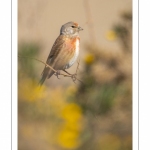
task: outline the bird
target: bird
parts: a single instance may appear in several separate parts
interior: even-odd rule
[[[55,41],[48,56],[46,63],[47,64],[49,65],[58,72],[57,76],[58,75],[60,70],[62,70],[68,73],[66,70],[67,69],[71,67],[76,61],[78,57],[79,53],[79,46],[80,42],[79,31],[82,31],[83,29],[84,28],[80,27],[78,23],[71,21],[70,21],[61,26],[60,33],[56,40]],[[39,83],[41,86],[47,78],[48,80],[55,72],[46,65],[45,66],[45,67],[41,75],[43,75],[42,76]]]

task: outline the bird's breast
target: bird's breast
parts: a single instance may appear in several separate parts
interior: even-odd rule
[[[71,55],[69,56],[71,56],[68,62],[65,67],[65,69],[68,69],[69,68],[74,64],[78,57],[79,53],[79,44],[80,40],[77,36],[77,38],[71,39],[72,40],[68,42],[72,45],[68,46],[71,48],[69,48]]]

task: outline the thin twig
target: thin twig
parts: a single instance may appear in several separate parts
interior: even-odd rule
[[[18,55],[19,58],[29,58],[40,62],[46,65],[46,67],[48,67],[56,73],[58,72],[48,64],[43,61],[39,60],[39,59],[26,56],[20,56]],[[69,73],[70,74],[65,74],[61,73],[58,75],[63,75],[65,77],[71,77],[74,83],[76,79],[77,80],[81,82],[82,84],[82,81],[80,80],[75,76]],[[78,69],[78,66],[77,67]],[[76,70],[76,72],[77,72],[77,71]]]
[[[43,61],[42,61],[38,59],[26,56],[19,56],[18,54],[18,57],[23,58],[28,58],[36,60],[46,65],[47,66],[56,73],[57,71],[54,69],[49,65]]]
[[[80,58],[79,61],[76,63],[78,63],[76,71],[76,75],[78,70],[79,70]]]

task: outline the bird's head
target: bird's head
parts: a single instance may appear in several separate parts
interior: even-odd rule
[[[74,36],[79,35],[79,31],[83,30],[77,23],[73,22],[69,22],[63,25],[62,26],[60,32],[60,34],[67,35],[73,35]]]

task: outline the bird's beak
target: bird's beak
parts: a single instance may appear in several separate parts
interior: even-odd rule
[[[79,26],[78,29],[80,31],[82,31],[84,29]]]

